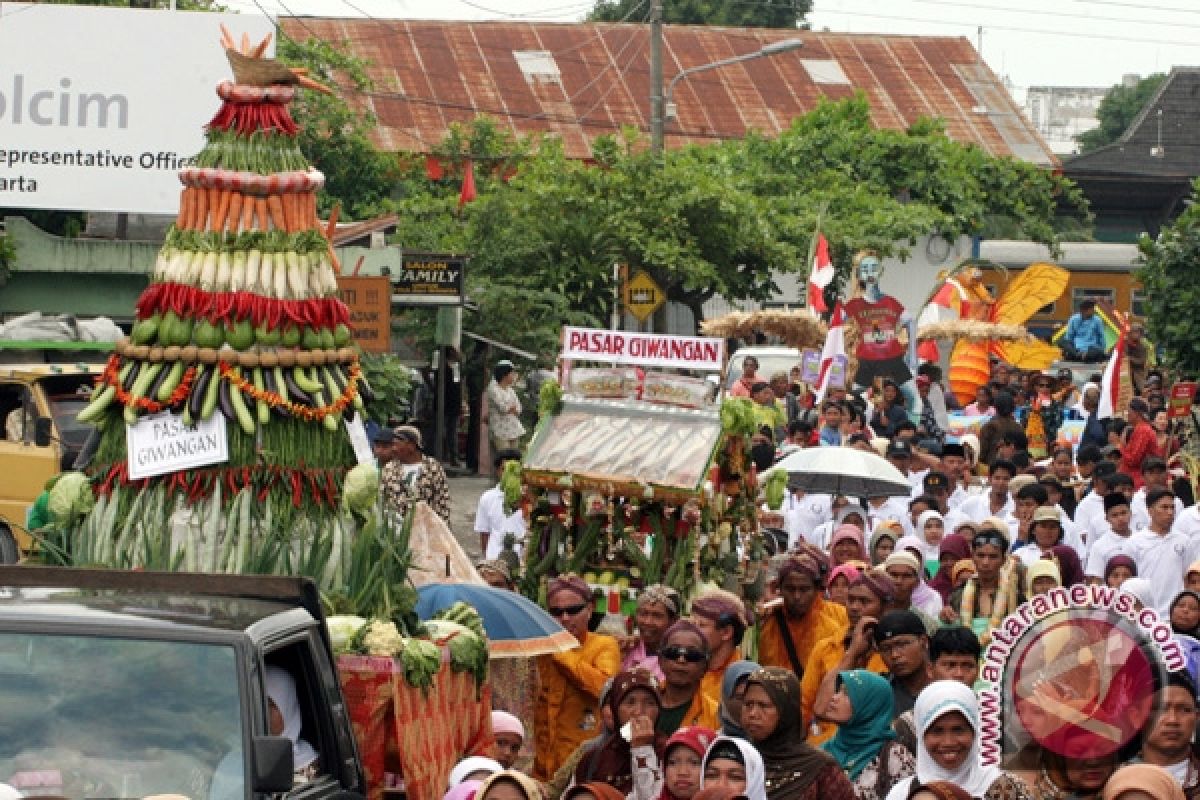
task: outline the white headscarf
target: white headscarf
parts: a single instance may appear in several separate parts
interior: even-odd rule
[[[1148,579],[1139,577],[1131,577],[1124,581],[1120,586],[1120,590],[1132,595],[1147,608],[1155,608],[1154,593],[1154,588],[1152,583]]]
[[[1088,411],[1084,408],[1083,401],[1083,396],[1091,389],[1101,389],[1098,383],[1088,381],[1080,391],[1080,399],[1072,406],[1072,410],[1078,413],[1080,417],[1086,420],[1090,415]]]
[[[740,752],[746,768],[746,789],[740,794],[750,800],[767,800],[765,784],[765,767],[761,756],[751,743],[741,738],[725,736],[718,736],[710,745],[704,757],[703,764],[707,767],[709,756],[717,746],[724,742],[729,742],[734,744]],[[701,788],[705,787],[702,768],[701,783]]]
[[[294,678],[285,670],[277,666],[267,666],[265,673],[266,691],[268,696],[282,715],[284,726],[282,734],[293,742],[294,769],[298,771],[307,767],[318,758],[318,753],[309,743],[300,738],[303,721]]]
[[[1002,771],[996,766],[983,766],[981,762],[980,721],[978,700],[973,690],[958,681],[943,680],[930,683],[918,696],[914,708],[914,719],[917,729],[917,762],[915,778],[908,778],[896,785],[888,795],[888,799],[907,797],[913,779],[925,784],[937,781],[949,782],[965,790],[972,797],[981,799],[1000,776]],[[952,771],[944,769],[933,758],[924,744],[924,736],[933,723],[948,713],[961,713],[975,732],[970,752],[960,767]]]
[[[939,557],[940,543],[932,544],[926,540],[925,525],[931,519],[937,519],[943,521],[943,537],[948,533],[945,529],[945,521],[943,515],[939,512],[935,510],[927,510],[919,514],[914,533],[915,536],[922,541],[924,545],[923,549],[926,559],[933,559]]]
[[[449,774],[448,789],[452,789],[465,781],[469,775],[478,772],[487,772],[489,776],[505,770],[503,766],[491,758],[479,756],[470,756],[457,763]]]

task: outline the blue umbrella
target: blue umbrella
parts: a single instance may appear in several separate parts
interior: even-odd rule
[[[579,646],[577,640],[544,610],[519,593],[484,585],[460,583],[437,583],[419,587],[416,613],[421,620],[432,618],[435,613],[461,601],[475,608],[480,615],[489,641],[489,651],[492,657],[523,657],[565,652]]]

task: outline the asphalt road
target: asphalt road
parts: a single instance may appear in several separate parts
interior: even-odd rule
[[[474,520],[479,497],[488,489],[495,485],[491,478],[472,475],[458,477],[450,476],[448,480],[451,502],[451,529],[456,538],[473,562],[480,560],[483,556],[480,550],[478,537],[474,532]]]

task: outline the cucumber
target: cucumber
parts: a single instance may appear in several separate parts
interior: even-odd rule
[[[97,392],[89,403],[77,416],[78,421],[86,423],[90,422],[102,415],[104,411],[112,402],[115,397],[115,387],[111,385],[107,385],[101,391]]]
[[[268,424],[270,419],[270,407],[264,399],[257,399],[256,405],[258,424],[264,426]],[[265,392],[265,383],[262,368],[255,368],[253,371],[253,384],[260,396]]]
[[[299,388],[306,392],[311,394],[323,391],[324,387],[322,383],[310,377],[308,372],[305,368],[299,367],[295,367],[293,371],[293,375],[295,382]]]
[[[210,418],[214,412],[218,404],[220,389],[220,385],[225,382],[218,372],[218,367],[211,367],[211,377],[206,387],[199,417],[202,421]]]
[[[250,436],[254,435],[256,428],[255,420],[247,408],[246,403],[241,390],[230,385],[229,389],[231,405],[238,421],[242,428],[244,433]],[[240,370],[235,370],[234,374],[240,377]]]
[[[178,386],[181,380],[185,370],[185,365],[181,360],[173,364],[167,374],[167,376],[161,383],[155,396],[158,402],[163,403],[167,401]]]

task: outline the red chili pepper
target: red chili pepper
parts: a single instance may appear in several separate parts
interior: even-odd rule
[[[298,508],[300,507],[303,499],[301,478],[297,471],[291,472],[292,496],[293,505]]]

